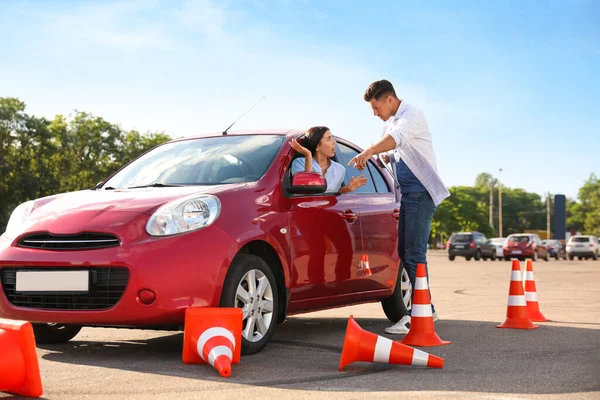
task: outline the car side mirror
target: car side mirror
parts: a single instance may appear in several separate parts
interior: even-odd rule
[[[291,185],[288,191],[293,194],[314,194],[323,193],[326,191],[327,185],[326,181],[322,174],[315,172],[298,172],[293,175]]]

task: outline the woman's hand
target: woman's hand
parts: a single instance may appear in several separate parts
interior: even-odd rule
[[[290,146],[297,152],[305,156],[306,157],[308,157],[312,155],[310,151],[307,148],[300,145],[296,139],[292,139],[290,142]]]
[[[353,191],[363,186],[368,182],[368,178],[364,178],[364,174],[356,177],[352,177],[350,181],[346,187],[347,187],[349,191]]]

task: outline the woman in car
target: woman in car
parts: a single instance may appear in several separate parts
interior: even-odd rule
[[[363,176],[353,177],[348,184],[342,187],[345,175],[345,168],[343,165],[331,160],[335,152],[335,141],[332,134],[328,128],[324,126],[317,126],[309,128],[301,144],[294,138],[290,143],[291,147],[296,151],[304,156],[294,160],[292,164],[292,174],[303,171],[320,173],[325,177],[327,184],[326,193],[344,193],[351,192],[364,185],[369,180]]]

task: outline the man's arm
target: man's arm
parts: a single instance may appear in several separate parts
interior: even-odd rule
[[[380,141],[373,145],[368,148],[361,153],[354,157],[348,164],[348,166],[352,166],[362,171],[363,171],[366,166],[367,161],[374,155],[389,151],[395,149],[397,146],[396,142],[394,138],[387,133]]]

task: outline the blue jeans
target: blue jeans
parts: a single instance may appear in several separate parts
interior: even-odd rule
[[[402,266],[406,269],[413,288],[415,284],[417,264],[421,263],[425,264],[428,278],[427,262],[426,257],[433,216],[435,212],[436,207],[429,193],[425,192],[411,192],[402,194],[400,205],[400,218],[398,226],[398,253],[401,260]],[[432,303],[432,312],[436,311]],[[414,298],[414,290],[411,292]]]

